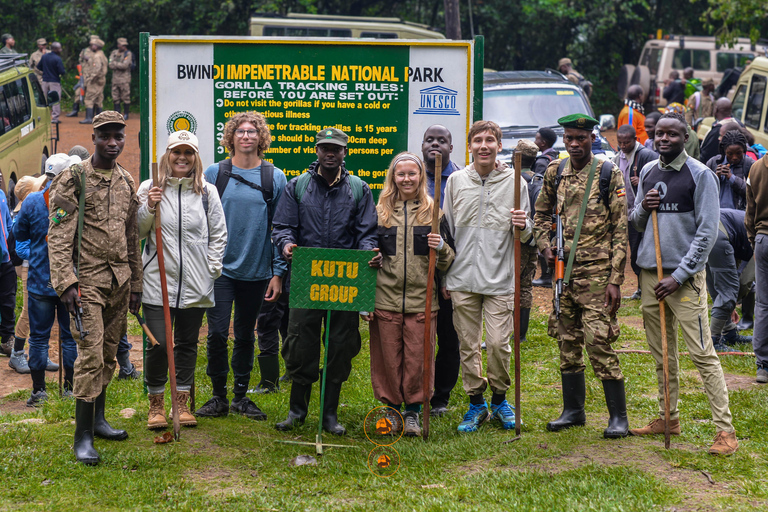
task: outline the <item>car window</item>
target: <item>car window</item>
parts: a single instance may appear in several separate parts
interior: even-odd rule
[[[647,66],[651,74],[656,75],[658,71],[659,63],[661,55],[660,49],[656,48],[649,48],[651,49],[646,49],[641,57],[640,64],[641,65]]]
[[[36,75],[30,73],[29,77],[36,104],[39,107],[47,107],[47,102],[45,96],[39,83]]]
[[[557,121],[560,117],[577,112],[583,112],[591,115],[591,110],[581,94],[573,89],[563,88],[523,88],[519,89],[494,90],[485,91],[483,108],[487,119],[494,121],[502,127],[537,127],[558,125]]]
[[[740,85],[736,91],[733,98],[732,103],[732,114],[734,118],[741,120],[743,119],[743,113],[747,87],[744,85]]]
[[[399,38],[396,33],[384,32],[361,32],[360,37],[363,38],[391,39]]]
[[[730,68],[737,67],[743,67],[748,60],[753,60],[756,56],[752,53],[738,53],[718,52],[716,58],[717,72],[723,72]]]
[[[766,77],[756,74],[751,79],[749,96],[746,107],[746,112],[744,120],[745,125],[752,128],[759,129],[763,107],[766,85]]]
[[[351,37],[351,29],[331,29],[319,27],[299,27],[277,26],[266,26],[263,30],[264,36],[278,36],[301,37]]]
[[[687,67],[693,67],[694,70],[709,71],[711,66],[709,50],[700,50],[676,49],[673,55],[673,69],[683,69]]]
[[[30,119],[31,115],[31,108],[28,87],[25,79],[19,79],[15,81],[5,84],[3,88],[5,98],[5,102],[9,112],[9,126],[12,128],[17,126]]]
[[[0,134],[4,133],[11,128],[10,112],[7,105],[4,90],[1,86],[0,88]]]

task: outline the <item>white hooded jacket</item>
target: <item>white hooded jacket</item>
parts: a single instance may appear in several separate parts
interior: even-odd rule
[[[194,192],[192,178],[177,178],[171,177],[166,180],[162,201],[155,207],[160,209],[163,238],[163,251],[170,305],[173,308],[211,308],[214,304],[214,280],[221,275],[223,258],[227,241],[227,231],[223,209],[215,185],[202,181],[207,192],[208,206],[207,219],[202,195]],[[151,180],[142,181],[137,194],[140,202],[138,213],[139,234],[142,239],[147,239],[142,255],[144,274],[142,301],[147,304],[162,306],[161,286],[156,247],[155,214],[150,211],[147,202]]]

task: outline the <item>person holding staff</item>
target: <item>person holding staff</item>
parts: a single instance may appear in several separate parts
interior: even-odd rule
[[[187,405],[193,380],[197,357],[198,335],[206,309],[214,305],[214,281],[221,275],[223,258],[227,240],[227,232],[222,205],[215,186],[203,180],[203,170],[198,151],[198,138],[184,129],[170,135],[165,153],[161,158],[159,184],[146,179],[138,189],[139,206],[138,215],[140,237],[147,239],[143,255],[144,279],[143,311],[148,327],[160,344],[147,346],[144,373],[150,405],[147,427],[151,429],[167,427],[164,398],[168,367],[165,327],[157,252],[155,222],[157,207],[161,210],[163,242],[168,293],[171,298],[171,320],[174,325],[174,355],[177,384],[177,404],[181,426],[195,426],[197,422]]]
[[[421,436],[418,414],[425,399],[423,391],[425,310],[430,248],[437,250],[436,268],[446,271],[453,261],[454,252],[439,234],[430,234],[434,202],[427,192],[427,182],[424,164],[415,154],[404,152],[395,157],[389,167],[385,183],[377,205],[379,246],[382,256],[377,278],[376,310],[363,317],[370,322],[371,377],[374,394],[378,400],[399,412],[403,403],[405,407],[403,432],[407,436]],[[438,309],[437,290],[436,286],[433,291],[430,344],[433,352]],[[433,364],[429,381],[433,382],[435,373]]]
[[[729,397],[720,361],[714,348],[709,326],[705,266],[717,238],[720,217],[717,176],[704,165],[687,154],[683,148],[688,139],[687,126],[681,113],[666,113],[658,120],[655,132],[655,143],[661,158],[648,164],[641,171],[635,204],[628,218],[639,232],[646,232],[640,244],[637,263],[641,267],[642,307],[648,345],[656,361],[659,390],[660,418],[655,418],[645,427],[630,430],[633,435],[661,434],[665,431],[664,408],[663,362],[659,300],[664,299],[668,340],[670,433],[677,436],[681,432],[678,414],[678,354],[676,326],[679,322],[690,357],[700,374],[718,434],[708,452],[717,455],[730,455],[739,448],[729,408]],[[652,210],[658,210],[659,240],[664,277],[660,282],[657,278],[656,250],[650,217]]]

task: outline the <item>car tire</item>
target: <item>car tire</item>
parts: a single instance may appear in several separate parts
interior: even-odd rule
[[[641,103],[645,103],[646,99],[651,95],[650,87],[651,89],[651,74],[649,68],[646,66],[641,65],[636,67],[633,74],[631,82],[632,84],[636,84],[641,86],[643,90],[644,95]]]
[[[617,92],[619,96],[622,100],[626,98],[626,93],[629,86],[633,84],[632,80],[635,69],[635,65],[627,64],[621,67],[617,84]]]

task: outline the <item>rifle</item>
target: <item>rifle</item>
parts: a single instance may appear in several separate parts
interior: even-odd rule
[[[555,288],[555,312],[558,319],[560,315],[560,301],[563,291],[563,283],[565,271],[564,244],[563,228],[561,215],[555,210],[552,216],[553,229],[556,233],[556,251],[555,274],[556,283]]]

